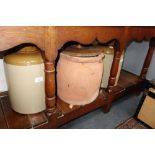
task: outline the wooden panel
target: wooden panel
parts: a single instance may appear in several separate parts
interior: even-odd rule
[[[125,70],[122,70],[120,74],[119,82],[120,82],[121,84],[122,80],[129,84],[129,83],[136,84],[138,83],[140,79],[139,80],[138,76]]]
[[[7,124],[8,124],[8,128],[38,128],[40,126],[44,125],[48,123],[48,119],[45,114],[46,113],[42,112],[36,114],[32,114],[26,115],[20,114],[15,112],[11,109],[9,101],[9,98],[6,92],[2,98],[1,96],[2,103],[0,105],[0,128],[7,128]],[[4,112],[2,110],[3,108]],[[5,118],[4,116],[5,114]]]
[[[110,93],[108,93],[112,96],[114,94],[118,94],[124,90],[124,87],[122,87],[119,85],[109,88],[113,91]]]
[[[124,88],[126,88],[132,86],[133,86],[134,83],[129,80],[127,79],[129,78],[124,78],[122,74],[122,73],[121,71],[121,75],[118,81],[118,85]]]
[[[28,116],[30,121],[32,125],[32,128],[38,128],[36,127],[43,125],[41,124],[45,124],[49,121],[48,120],[44,112],[39,112],[41,113],[33,114],[29,114]]]
[[[143,83],[144,85],[145,80],[139,80],[138,76],[136,76],[136,75],[126,71],[122,70],[121,71],[121,72],[119,80],[117,86],[112,87],[109,89],[111,89],[110,93],[107,94],[107,100],[108,100],[107,104],[105,104],[103,108],[105,112],[108,112],[109,111],[113,101],[114,101],[120,98],[125,95],[129,94],[130,93],[135,93],[139,94],[142,89]]]
[[[133,86],[133,82],[128,81],[126,78],[123,78],[121,77],[118,82],[118,85],[123,88],[127,88],[128,87]]]
[[[0,37],[0,51],[6,50],[10,48],[12,48],[20,44],[25,43],[32,43],[36,45],[41,49],[44,50],[44,39],[45,27],[35,26],[0,26],[0,35],[3,37]]]
[[[1,98],[2,102],[2,106],[4,113],[5,117],[8,127],[8,128],[12,129],[16,128],[14,129],[25,128],[32,128],[32,126],[27,115],[20,114],[15,112],[10,108],[10,104],[8,96]]]

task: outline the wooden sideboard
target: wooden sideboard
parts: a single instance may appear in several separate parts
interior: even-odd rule
[[[104,111],[107,112],[109,111],[113,101],[127,94],[141,89],[145,81],[146,74],[152,57],[155,46],[155,27],[107,27],[101,26],[95,27],[89,26],[84,27],[74,26],[48,26],[41,26],[43,27],[36,26],[30,27],[32,26],[19,26],[11,27],[0,27],[0,52],[4,53],[8,50],[12,48],[16,47],[22,44],[29,43],[36,45],[42,52],[44,58],[45,70],[45,82],[46,104],[46,111],[37,114],[29,115],[22,115],[15,112],[10,108],[9,102],[6,94],[4,92],[2,99],[1,98],[2,103],[0,107],[0,128],[56,128],[68,122],[89,112],[98,108],[103,107]],[[106,89],[101,89],[98,97],[93,103],[83,106],[74,106],[71,110],[67,104],[60,100],[56,95],[55,65],[55,62],[61,50],[67,43],[71,42],[75,42],[86,45],[91,44],[96,41],[100,43],[107,43],[111,41],[115,41],[114,46],[115,53],[110,75],[108,86]],[[118,70],[120,59],[123,52],[130,42],[135,41],[142,41],[146,40],[150,41],[150,44],[146,58],[140,75],[138,76],[123,70],[121,72],[119,80],[117,86],[115,86],[115,82]]]

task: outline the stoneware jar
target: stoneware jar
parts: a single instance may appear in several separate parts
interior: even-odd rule
[[[108,86],[109,76],[110,78],[110,73],[111,69],[114,56],[114,50],[113,46],[103,46],[102,48],[105,55],[105,58],[103,63],[104,67],[104,72],[102,78],[101,86],[102,88],[106,88]]]
[[[93,49],[86,47],[77,47],[73,46],[75,47],[71,47],[60,53],[60,58],[57,65],[57,94],[61,100],[65,101],[66,103],[70,104],[70,108],[74,105],[83,105],[88,104],[95,100],[98,96],[101,82],[103,70],[103,60],[104,54],[98,49]]]
[[[110,75],[112,65],[114,57],[114,51],[113,42],[112,45],[102,46],[95,46],[92,48],[101,49],[102,53],[103,52],[105,56],[103,63],[104,68],[104,72],[102,77],[101,88],[107,88]],[[121,57],[119,65],[118,70],[116,77],[115,86],[117,85],[119,78],[122,66],[124,55],[124,51]]]
[[[31,46],[29,47],[25,47],[18,51],[12,54],[10,54],[4,57],[4,64],[7,82],[10,101],[11,101],[11,106],[14,111],[24,114],[28,114],[37,113],[41,111],[45,110],[45,103],[44,82],[44,66],[42,57],[40,53],[36,47],[35,46]]]

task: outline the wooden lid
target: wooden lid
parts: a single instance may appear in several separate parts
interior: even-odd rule
[[[20,66],[24,66],[31,65],[39,64],[43,63],[43,61],[40,51],[34,46],[28,46],[30,47],[25,47],[18,51],[14,53],[8,55],[4,57],[4,61],[9,64]]]
[[[104,54],[113,55],[114,55],[114,47],[109,45],[107,46],[94,46],[94,48],[101,49],[101,50]]]
[[[89,47],[83,47],[79,45],[77,46],[73,46],[69,47],[61,53],[76,57],[95,57],[102,53],[102,50],[100,49]]]

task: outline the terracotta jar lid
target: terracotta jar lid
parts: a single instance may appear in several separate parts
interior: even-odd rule
[[[64,49],[63,53],[68,55],[70,56],[79,57],[95,57],[102,53],[102,49],[97,49],[90,47],[83,47],[79,45],[78,46],[74,46],[68,47],[65,51]]]
[[[20,66],[25,66],[39,64],[43,63],[43,61],[40,51],[34,46],[28,46],[30,47],[25,47],[14,53],[8,55],[4,57],[4,61],[9,64]]]

